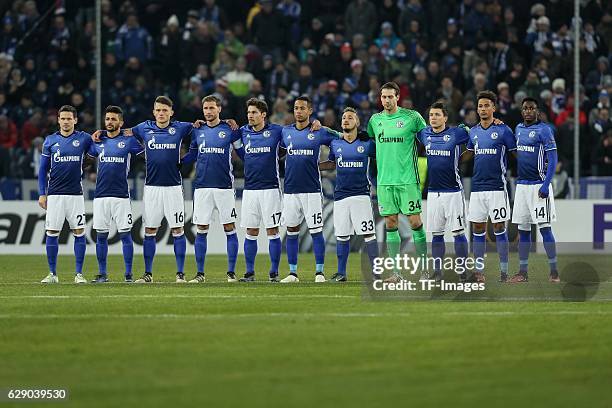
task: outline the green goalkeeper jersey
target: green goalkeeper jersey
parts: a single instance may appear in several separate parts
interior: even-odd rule
[[[416,134],[427,126],[422,116],[416,111],[397,107],[399,109],[393,114],[388,114],[383,111],[372,115],[368,123],[367,131],[370,137],[375,139],[376,144],[377,178],[378,185],[402,185],[419,183],[417,156]]]

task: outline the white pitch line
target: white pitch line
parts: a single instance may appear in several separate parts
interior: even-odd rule
[[[281,298],[285,299],[292,298],[358,298],[362,296],[358,295],[337,295],[315,294],[278,294],[260,295],[256,294],[250,295],[239,294],[235,295],[213,294],[197,294],[193,295],[187,294],[182,294],[170,295],[164,294],[124,295],[120,294],[116,295],[109,295],[97,294],[95,295],[0,295],[0,299],[95,299],[104,298],[119,299],[124,298],[128,299],[139,298],[224,298],[232,299],[239,298]]]
[[[240,319],[247,318],[378,318],[423,317],[423,313],[379,313],[356,312],[352,313],[266,313],[234,314],[230,313],[224,314],[107,314],[89,314],[71,315],[49,314],[44,315],[18,314],[0,314],[0,319],[22,319],[35,320],[58,319],[70,320],[91,319],[160,319],[193,320],[220,319],[236,318]],[[612,311],[589,311],[561,310],[559,311],[523,312],[502,311],[496,312],[448,312],[436,313],[436,316],[485,316],[506,317],[532,315],[612,315]]]

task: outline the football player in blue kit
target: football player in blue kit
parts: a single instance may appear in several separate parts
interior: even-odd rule
[[[84,200],[81,180],[83,173],[82,169],[84,156],[92,143],[91,135],[85,132],[74,130],[77,123],[77,112],[75,108],[69,105],[63,105],[58,112],[59,130],[47,136],[43,144],[38,175],[39,203],[40,207],[46,210],[45,224],[46,236],[46,250],[49,269],[49,273],[40,283],[59,283],[56,270],[58,249],[58,237],[66,219],[74,235],[74,251],[76,263],[74,283],[87,283],[82,274],[82,269],[86,249]]]
[[[513,223],[518,224],[519,236],[519,272],[510,279],[511,283],[528,282],[528,261],[531,244],[531,225],[537,225],[543,240],[550,270],[549,281],[555,283],[560,282],[557,266],[555,237],[552,232],[551,223],[556,221],[556,213],[551,182],[554,176],[558,159],[556,145],[553,131],[549,125],[539,121],[538,101],[533,98],[528,97],[522,100],[521,109],[523,120],[516,128],[518,175],[512,218]]]
[[[125,282],[132,282],[133,243],[131,233],[133,222],[128,182],[127,177],[130,170],[130,163],[132,156],[144,154],[144,149],[136,138],[125,136],[122,131],[123,121],[123,112],[119,106],[108,106],[105,111],[105,131],[101,135],[101,140],[91,145],[88,154],[93,157],[97,157],[97,176],[93,204],[93,227],[96,231],[96,252],[99,270],[99,274],[94,278],[93,283],[108,282],[107,271],[108,239],[111,222],[115,222],[122,244],[125,269]]]
[[[506,222],[510,220],[510,208],[506,182],[507,154],[516,150],[516,141],[512,131],[506,124],[496,124],[494,115],[497,97],[492,91],[482,91],[477,94],[477,112],[481,121],[469,131],[470,140],[467,145],[467,150],[463,155],[462,161],[474,157],[474,168],[468,214],[468,221],[473,222],[473,251],[475,258],[483,259],[486,251],[486,231],[487,219],[491,218],[496,238],[496,246],[500,261],[500,281],[505,282],[508,276],[508,259],[509,253],[508,238],[506,230]],[[473,277],[477,282],[485,282],[484,269],[477,267]],[[478,265],[485,265],[481,261]]]
[[[342,139],[332,139],[328,160],[319,164],[321,170],[331,170],[336,169],[336,182],[334,192],[334,210],[333,214],[336,239],[337,259],[337,272],[330,278],[330,282],[345,282],[347,278],[347,264],[350,251],[350,235],[358,235],[363,237],[371,266],[378,255],[378,247],[375,232],[374,217],[370,195],[370,187],[371,183],[369,178],[370,160],[375,157],[375,143],[366,133],[359,137],[358,132],[360,123],[358,115],[354,108],[346,107],[343,112],[341,124],[343,132]]]

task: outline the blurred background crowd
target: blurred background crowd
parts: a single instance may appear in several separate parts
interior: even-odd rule
[[[338,129],[340,112],[346,105],[357,108],[364,128],[371,114],[381,109],[378,97],[379,86],[386,81],[396,81],[401,87],[401,106],[417,110],[425,117],[428,106],[439,98],[448,102],[450,124],[476,125],[475,94],[487,88],[499,94],[498,117],[513,128],[520,120],[519,102],[528,95],[541,101],[542,119],[555,128],[560,160],[559,173],[572,164],[574,126],[580,126],[582,175],[612,176],[612,121],[610,117],[612,22],[612,1],[582,0],[582,29],[580,33],[580,123],[573,123],[573,1],[433,0],[274,0],[251,1],[229,0],[117,0],[103,0],[102,57],[103,106],[114,104],[124,108],[126,127],[150,118],[153,100],[158,94],[167,94],[175,101],[175,119],[191,121],[201,117],[201,97],[213,93],[223,100],[222,116],[246,123],[244,102],[251,97],[264,98],[270,107],[269,120],[279,124],[292,123],[292,99],[301,94],[309,94],[314,100],[314,114],[324,125]],[[43,137],[57,129],[56,109],[65,103],[77,107],[80,129],[92,132],[95,127],[95,13],[93,0],[53,1],[16,0],[1,4],[2,28],[0,35],[0,177],[34,178]]]

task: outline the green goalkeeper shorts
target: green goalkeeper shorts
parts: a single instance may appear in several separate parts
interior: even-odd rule
[[[401,213],[407,215],[421,214],[421,192],[419,184],[407,184],[405,185],[379,185],[377,189],[378,202],[380,215],[384,216],[395,215]]]

